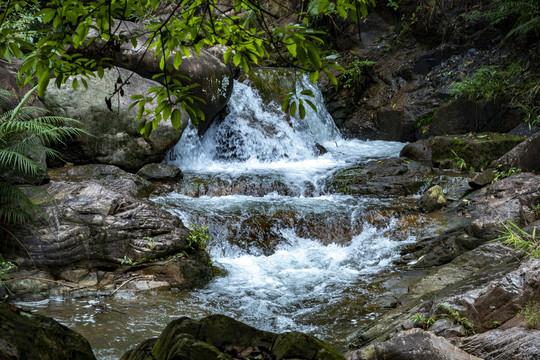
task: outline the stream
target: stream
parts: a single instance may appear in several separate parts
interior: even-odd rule
[[[255,90],[237,81],[230,103],[228,115],[209,129],[203,138],[197,137],[194,127],[188,127],[177,145],[168,155],[167,162],[179,165],[185,178],[173,187],[172,192],[153,197],[154,201],[181,218],[185,225],[208,226],[211,237],[207,244],[213,263],[223,273],[201,289],[190,292],[170,291],[146,293],[117,292],[113,298],[52,299],[39,303],[26,304],[76,330],[88,339],[99,359],[118,359],[127,350],[148,338],[157,336],[169,321],[180,316],[200,317],[220,313],[265,330],[281,332],[294,330],[314,334],[340,351],[346,350],[348,336],[356,329],[372,321],[396,300],[390,295],[401,289],[389,280],[406,269],[404,264],[396,265],[402,246],[415,242],[421,235],[443,231],[445,219],[434,216],[430,217],[405,210],[415,207],[416,197],[356,196],[333,193],[327,186],[328,179],[338,170],[363,164],[367,161],[397,157],[404,144],[395,142],[348,140],[343,138],[322,104],[322,96],[307,80],[302,85],[316,93],[317,113],[308,107],[305,120],[285,116],[273,102],[265,106]]]

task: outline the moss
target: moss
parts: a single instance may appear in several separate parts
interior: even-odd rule
[[[431,124],[436,112],[435,110],[424,115],[418,119],[416,120],[414,125],[416,128],[420,128],[424,126],[428,126]]]

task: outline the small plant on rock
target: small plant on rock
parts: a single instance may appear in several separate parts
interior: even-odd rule
[[[534,258],[540,258],[540,238],[536,234],[536,226],[533,230],[532,233],[528,233],[522,230],[521,228],[511,221],[507,220],[508,224],[502,223],[504,230],[500,230],[498,231],[504,235],[492,241],[499,241],[503,244],[507,246],[512,247],[516,249],[520,249],[524,250],[526,254]]]
[[[509,165],[507,164],[499,164],[496,169],[495,172],[495,177],[493,181],[496,182],[501,179],[506,178],[519,173],[522,172],[520,168],[513,167],[509,167]],[[504,169],[507,168],[507,170]]]
[[[6,261],[0,253],[0,291],[3,287],[9,294],[11,292],[4,282],[7,278],[7,274],[11,271],[17,269],[17,266],[11,262],[10,261]],[[5,300],[8,296],[9,295],[5,295],[4,299],[0,299],[0,301]]]
[[[528,328],[530,329],[534,328],[536,324],[540,323],[540,307],[539,305],[533,306],[530,300],[529,300],[524,307],[520,309],[519,314],[523,316],[525,319]]]
[[[429,329],[436,321],[437,320],[435,317],[431,317],[427,318],[422,314],[418,313],[416,313],[411,316],[411,320],[413,324],[420,325],[425,330]]]
[[[207,241],[212,237],[206,231],[210,228],[206,225],[198,226],[192,224],[189,226],[190,230],[190,235],[188,238],[188,248],[193,251],[200,249],[205,250],[207,246]]]
[[[451,308],[449,304],[443,303],[439,303],[439,307],[446,311],[446,314],[440,315],[451,320],[455,323],[463,325],[464,328],[463,333],[465,335],[472,334],[476,334],[473,326],[470,322],[466,317],[462,317],[457,311]]]
[[[452,161],[457,168],[461,171],[464,169],[466,169],[467,165],[464,159],[459,156],[454,150],[451,150],[451,151],[454,156],[454,157],[452,160]]]

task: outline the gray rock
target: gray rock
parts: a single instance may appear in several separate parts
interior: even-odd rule
[[[419,201],[419,206],[423,211],[430,212],[440,209],[446,205],[447,201],[442,188],[439,184],[428,189],[422,196]]]
[[[81,120],[83,128],[89,132],[90,136],[81,136],[62,150],[62,158],[69,162],[77,164],[90,162],[115,165],[125,170],[136,171],[146,164],[163,160],[167,151],[177,143],[181,136],[183,129],[187,126],[189,117],[186,113],[182,113],[182,124],[179,130],[175,130],[169,122],[160,122],[156,128],[147,139],[143,137],[138,133],[137,108],[128,110],[131,103],[131,96],[137,94],[145,94],[150,87],[160,85],[156,82],[146,79],[125,69],[116,68],[110,70],[106,70],[103,78],[94,77],[87,79],[88,89],[82,87],[75,91],[71,88],[71,83],[62,85],[60,89],[51,83],[44,94],[43,101],[49,110],[56,115],[69,117]],[[126,79],[130,76],[129,84],[124,87],[124,96],[117,95],[112,98],[112,111],[109,110],[105,102],[105,97],[111,95],[117,85],[118,78]],[[156,104],[148,104],[147,109],[155,108]],[[149,116],[146,121],[152,121],[153,117]]]
[[[508,359],[517,360],[527,360],[540,358],[540,331],[516,327],[505,330],[497,329],[463,339],[459,345],[460,348],[470,353],[488,360],[504,360]]]
[[[481,173],[474,176],[469,183],[469,186],[475,190],[483,187],[488,184],[492,183],[495,178],[495,169],[491,168],[487,169]]]
[[[171,164],[159,163],[152,163],[143,166],[136,174],[150,181],[168,181],[180,179],[184,176],[181,171],[177,166]]]
[[[351,352],[346,356],[346,360],[382,360],[386,359],[399,360],[481,360],[481,359],[468,353],[453,345],[445,339],[420,329],[412,329],[397,334],[396,336],[387,341],[370,345],[362,349]]]
[[[6,303],[0,303],[0,358],[12,360],[48,360],[52,359],[59,360],[96,360],[88,341],[80,335],[54,320],[40,315],[26,313]]]
[[[100,269],[111,270],[146,260],[165,258],[185,251],[190,254],[189,258],[180,257],[165,267],[159,269],[160,263],[139,264],[131,271],[144,273],[144,268],[150,266],[150,271],[156,281],[167,281],[178,288],[189,288],[203,284],[211,278],[211,270],[208,254],[202,250],[194,251],[189,245],[189,232],[179,219],[150,201],[139,197],[141,187],[132,179],[139,177],[117,170],[113,176],[110,167],[105,167],[105,171],[110,173],[101,179],[73,181],[69,183],[54,181],[43,187],[51,196],[42,198],[40,208],[47,217],[39,219],[29,226],[15,228],[11,231],[18,240],[6,239],[1,244],[3,255],[10,259],[14,259],[21,269],[35,266],[46,270],[58,278],[74,278],[78,275],[65,272],[70,269]],[[90,173],[97,173],[96,166],[88,166]],[[143,179],[139,179],[139,183],[148,183]],[[85,166],[78,169],[82,173]]]

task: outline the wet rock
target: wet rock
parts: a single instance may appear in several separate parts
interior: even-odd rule
[[[540,171],[540,156],[538,155],[540,152],[540,131],[539,131],[515,147],[496,161],[493,165],[494,169],[500,165],[504,168],[500,170],[505,170],[504,167],[508,168],[511,167],[518,168],[523,171],[536,172]]]
[[[434,171],[429,167],[420,163],[402,158],[394,158],[378,161],[374,161],[370,162],[363,167],[349,169],[338,172],[330,182],[330,186],[337,191],[344,194],[360,194],[367,195],[371,194],[384,195],[409,195],[417,193],[423,185],[427,183],[434,174]]]
[[[86,80],[88,84],[88,90],[83,87],[74,92],[70,83],[64,84],[58,89],[52,82],[47,89],[42,100],[49,110],[55,115],[69,117],[81,120],[81,125],[91,135],[84,135],[68,143],[65,148],[60,149],[62,157],[65,161],[77,164],[86,163],[98,163],[114,165],[129,171],[137,171],[145,164],[163,161],[166,151],[177,143],[181,136],[183,130],[188,123],[188,115],[183,112],[182,125],[179,130],[175,130],[170,122],[161,122],[148,138],[143,137],[138,133],[137,108],[128,110],[131,103],[131,96],[137,94],[146,94],[148,89],[159,84],[152,80],[147,79],[122,68],[106,70],[102,79],[96,76]],[[119,77],[123,79],[130,77],[129,84],[124,86],[124,96],[116,96],[112,98],[112,111],[108,109],[103,97],[113,93]],[[146,121],[152,121],[152,115]],[[156,105],[149,104],[149,109]]]
[[[420,55],[414,60],[413,65],[413,72],[416,74],[426,74],[434,67],[441,64],[442,62],[459,51],[454,47],[448,46],[441,49],[439,49]]]
[[[263,101],[266,104],[273,102],[278,105],[281,106],[286,94],[283,92],[295,90],[296,84],[301,80],[296,72],[288,68],[261,68],[252,70],[248,73],[239,78],[240,81],[247,80],[249,84],[257,90]]]
[[[525,139],[523,137],[504,134],[486,133],[484,134],[478,134],[443,136],[437,136],[426,139],[419,140],[415,143],[407,144],[401,151],[400,156],[405,156],[413,160],[429,163],[442,168],[455,168],[459,170],[474,168],[475,170],[487,168],[492,163]]]
[[[189,92],[204,101],[194,103],[204,112],[205,120],[200,122],[198,127],[199,135],[203,135],[210,126],[219,112],[224,109],[231,95],[233,87],[233,78],[228,66],[203,48],[198,56],[194,50],[190,50],[190,57],[182,56],[182,62],[178,69],[172,64],[177,50],[172,49],[167,64],[173,71],[173,75],[179,75],[189,78],[190,84],[199,84]],[[114,51],[107,55],[111,57],[115,65],[135,72],[150,80],[154,75],[163,73],[160,67],[160,57],[155,58],[155,48],[150,49],[144,45],[149,38],[149,32],[140,24],[124,20],[119,23],[115,20],[114,29],[123,41],[120,45],[120,51]],[[91,56],[102,57],[106,42],[95,29],[91,29],[86,38],[97,37],[96,41],[88,47],[88,51]],[[135,47],[131,42],[131,38],[136,38],[137,42]],[[183,119],[189,119],[187,115],[183,115]]]
[[[521,113],[515,109],[510,107],[502,100],[487,102],[476,102],[464,98],[460,98],[440,107],[433,118],[429,131],[430,136],[436,136],[458,134],[464,134],[470,132],[492,132],[505,133],[509,132],[517,126],[521,121]]]
[[[536,209],[537,204],[540,203],[540,176],[529,173],[520,173],[498,181],[486,189],[481,189],[474,192],[467,197],[469,201],[462,202],[455,210],[468,212],[473,220],[465,229],[467,234],[481,239],[490,240],[500,237],[501,235],[500,231],[504,229],[503,223],[510,221],[521,227],[534,222],[540,219],[540,215]]]
[[[95,360],[90,344],[80,335],[52,319],[38,315],[27,313],[8,304],[0,303],[0,358],[14,360],[25,360],[29,359],[38,360],[42,359],[53,360]]]
[[[168,324],[157,340],[148,340],[122,356],[122,360],[150,359],[157,360],[181,359],[190,360],[219,360],[240,359],[271,359],[282,360],[287,359],[310,360],[315,358],[323,360],[344,360],[342,356],[314,337],[299,333],[285,333],[280,335],[256,329],[223,315],[213,315],[198,321],[186,317],[175,320]]]
[[[459,312],[460,316],[466,318],[473,326],[477,333],[489,331],[495,327],[506,328],[518,326],[527,326],[525,317],[519,313],[529,301],[533,310],[538,305],[537,296],[540,285],[540,259],[531,259],[524,262],[516,269],[503,276],[488,283],[457,295],[443,298],[431,309],[430,314],[437,314],[438,303],[445,303]],[[516,251],[511,248],[507,251]],[[539,328],[540,326],[533,326]]]
[[[540,331],[527,329],[519,327],[515,327],[507,330],[500,329],[492,330],[485,333],[475,335],[464,339],[460,342],[459,347],[468,352],[487,360],[500,360],[509,359],[520,360],[537,359],[540,355]]]
[[[37,199],[46,218],[40,218],[29,226],[15,228],[11,231],[18,240],[4,239],[1,245],[3,254],[18,264],[21,269],[35,266],[48,271],[56,278],[86,281],[86,278],[69,270],[100,269],[108,271],[120,270],[124,272],[132,268],[135,273],[152,263],[139,264],[145,261],[166,258],[184,252],[191,254],[189,258],[179,258],[169,265],[176,270],[162,273],[156,270],[152,280],[161,281],[169,281],[177,287],[185,288],[203,284],[211,278],[211,267],[208,256],[204,251],[199,255],[195,254],[188,241],[189,233],[180,220],[151,201],[139,197],[142,184],[148,183],[143,179],[139,179],[137,184],[133,179],[137,175],[129,175],[118,170],[113,172],[108,166],[103,171],[109,173],[100,179],[68,182],[53,182],[43,187],[51,196]],[[90,283],[86,282],[82,285],[91,286],[98,284],[99,280],[96,276]],[[95,166],[89,166],[91,173],[99,172]],[[67,173],[75,170],[66,168]]]
[[[474,189],[478,189],[483,187],[491,183],[492,183],[495,178],[495,169],[491,168],[487,169],[481,173],[474,176],[469,183],[469,186]]]
[[[171,164],[159,163],[152,163],[143,166],[136,174],[150,181],[170,181],[180,179],[184,176],[181,171],[177,166]]]
[[[424,211],[429,212],[437,210],[445,206],[447,202],[445,195],[444,195],[442,187],[437,185],[430,188],[424,193],[419,201],[419,207]]]
[[[481,360],[479,357],[473,356],[453,345],[445,339],[428,332],[418,329],[412,329],[399,333],[391,339],[387,341],[370,345],[362,349],[351,352],[346,357],[347,360],[381,360],[385,359],[402,360]]]
[[[448,294],[462,293],[476,287],[483,286],[491,281],[495,280],[516,269],[519,265],[519,256],[508,256],[508,248],[497,243],[489,243],[457,256],[454,260],[447,264],[439,266],[433,269],[417,264],[415,266],[428,269],[428,275],[419,278],[407,287],[407,293],[399,296],[399,300],[402,304],[395,309],[389,310],[368,327],[359,330],[350,339],[352,344],[357,347],[362,347],[374,341],[380,342],[385,341],[390,337],[408,326],[411,316],[416,313],[421,313],[428,317],[432,316],[431,309],[433,305],[442,302],[447,302]]]

